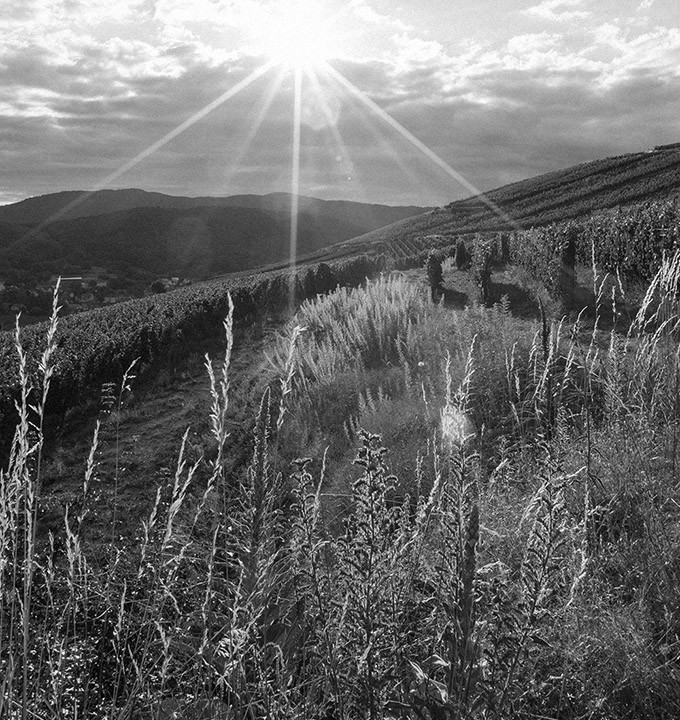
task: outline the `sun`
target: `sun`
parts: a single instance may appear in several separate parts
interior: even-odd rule
[[[258,31],[261,50],[275,62],[283,66],[298,69],[313,69],[322,65],[338,52],[339,38],[328,17],[324,15],[322,6],[319,0],[283,0],[271,6]]]

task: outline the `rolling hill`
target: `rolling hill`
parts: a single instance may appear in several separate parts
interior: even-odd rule
[[[190,197],[176,196],[136,189],[120,189],[116,190],[100,190],[95,192],[67,191],[29,198],[13,204],[0,207],[0,221],[23,225],[33,226],[55,220],[63,220],[111,213],[135,208],[148,207],[176,210],[185,210],[200,207],[235,207],[250,208],[272,213],[289,212],[292,196],[288,193],[273,193],[265,195],[246,194],[221,197]],[[381,226],[430,209],[416,206],[392,206],[344,201],[324,200],[300,195],[299,200],[300,209],[307,214],[347,220],[350,216],[357,225]]]
[[[431,303],[422,269],[363,282],[381,269],[379,260],[360,255],[369,246],[361,240],[343,245],[357,256],[313,268],[217,279],[67,317],[50,330],[44,322],[20,332],[26,365],[19,365],[13,332],[0,333],[0,515],[8,592],[0,593],[0,615],[9,618],[5,656],[33,658],[29,685],[9,662],[8,707],[65,708],[82,718],[117,717],[265,717],[280,697],[283,718],[337,716],[338,696],[361,708],[355,687],[375,687],[404,718],[449,711],[462,716],[671,718],[680,716],[678,417],[677,392],[680,362],[674,325],[680,257],[665,262],[659,304],[646,302],[631,326],[629,296],[614,282],[611,310],[593,296],[590,270],[574,278],[584,304],[563,319],[520,314],[508,291],[535,308],[533,291],[513,269],[498,268],[493,281],[506,300],[490,308],[473,300],[479,286],[471,269],[448,269],[443,303]],[[677,191],[672,169],[649,170],[650,188],[642,197],[644,164],[631,163],[637,174],[615,190],[615,169],[603,171],[598,192],[594,172],[554,174],[505,190],[516,208],[531,207],[560,207],[581,226],[605,216],[643,262],[669,238],[625,220],[641,200],[657,228],[666,207],[680,248],[680,201],[662,202]],[[143,207],[61,221],[41,237],[44,253],[90,237],[88,252],[108,253],[107,236],[89,237],[106,217],[119,244],[140,263],[163,262],[172,226],[194,217],[185,209]],[[458,216],[460,225],[486,213],[471,200],[446,207],[430,217]],[[391,685],[368,682],[356,662],[358,644]],[[230,208],[208,208],[205,238],[235,218]],[[617,194],[630,209],[593,213]],[[241,207],[241,224],[276,216]],[[159,244],[139,249],[133,239],[140,230]],[[317,297],[289,321],[288,312],[298,300]],[[4,224],[10,246],[31,240],[10,236],[19,226]],[[51,378],[47,405],[40,403],[43,378]],[[327,668],[341,667],[337,694]],[[253,225],[253,240],[272,227]],[[512,238],[544,234],[547,226]],[[395,231],[395,246],[410,242]]]
[[[201,279],[261,268],[274,269],[288,265],[291,196],[287,193],[187,198],[130,189],[97,191],[93,193],[63,192],[29,199],[0,208],[0,266],[30,274],[63,272],[63,268],[104,266],[121,273],[180,276]],[[680,195],[680,143],[593,161],[512,184],[438,208],[398,207],[300,197],[298,262],[328,261],[364,253],[378,254],[399,243],[407,243],[431,235],[449,236],[536,227],[585,216],[598,210]]]
[[[122,272],[136,271],[151,275],[171,275],[200,278],[250,269],[288,258],[291,196],[283,192],[264,196],[244,195],[221,198],[195,198],[177,197],[133,189],[100,191],[90,194],[67,192],[33,198],[0,208],[0,268],[19,269],[26,274],[60,273],[68,266],[84,269],[96,265]],[[301,253],[312,252],[423,211],[421,207],[395,207],[301,197],[298,246]]]

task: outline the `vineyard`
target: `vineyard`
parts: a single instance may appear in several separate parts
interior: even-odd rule
[[[649,281],[657,273],[664,259],[671,257],[680,247],[680,201],[676,198],[665,201],[651,202],[595,213],[586,218],[558,223],[546,227],[513,234],[510,239],[513,262],[522,267],[543,284],[553,297],[559,297],[563,290],[562,277],[567,267],[573,268],[574,262],[584,265],[596,264],[598,268],[632,280]]]
[[[356,286],[378,271],[377,260],[360,256],[344,262],[303,267],[297,272],[262,273],[229,281],[206,282],[170,292],[66,317],[60,321],[55,340],[54,372],[48,408],[50,412],[63,413],[81,401],[91,392],[97,392],[103,383],[118,380],[133,360],[139,358],[142,372],[163,361],[168,362],[187,353],[193,343],[220,332],[228,310],[228,297],[230,293],[236,307],[235,320],[242,321],[262,310],[278,311],[289,306],[291,288],[297,302],[345,285]],[[18,398],[20,375],[14,332],[0,332],[0,432],[4,435],[15,423],[14,403]],[[36,377],[48,329],[47,322],[21,329],[20,339],[26,358],[29,377]]]
[[[661,201],[653,201],[597,212],[583,218],[569,220],[519,232],[480,233],[451,236],[434,235],[421,238],[428,243],[421,249],[417,239],[404,238],[384,243],[385,255],[393,258],[393,268],[404,269],[423,266],[430,248],[437,249],[441,258],[455,255],[456,249],[461,243],[470,250],[473,272],[479,282],[487,270],[476,266],[491,263],[498,265],[509,262],[524,269],[556,299],[564,299],[569,306],[575,264],[590,266],[594,263],[601,271],[616,273],[628,280],[647,282],[656,275],[664,259],[671,257],[680,247],[680,199],[676,197]],[[484,251],[474,252],[481,245]]]
[[[344,248],[360,245],[363,249],[383,242],[434,234],[450,236],[455,235],[520,230],[583,217],[591,213],[630,204],[672,198],[680,191],[680,148],[671,148],[631,154],[600,160],[553,172],[496,189],[486,193],[484,198],[477,196],[458,201],[438,210],[405,220],[367,234],[338,246]],[[506,217],[499,216],[497,209],[502,210]]]
[[[372,253],[299,267],[296,272],[276,270],[206,282],[171,292],[67,317],[60,324],[56,341],[55,371],[49,409],[62,414],[104,383],[119,378],[134,358],[140,358],[142,370],[184,355],[196,340],[218,333],[228,308],[227,296],[230,292],[235,302],[237,322],[264,310],[288,308],[291,296],[296,303],[342,286],[357,286],[381,271],[423,267],[432,248],[441,256],[468,256],[484,303],[489,301],[490,264],[510,262],[523,268],[567,309],[572,299],[574,261],[588,266],[594,261],[602,270],[618,272],[625,278],[648,280],[654,276],[664,259],[680,247],[680,202],[677,198],[592,213],[587,217],[520,232],[404,237],[377,244]],[[0,429],[12,426],[20,381],[13,332],[0,333]],[[29,376],[34,376],[47,330],[45,323],[22,330],[21,341],[27,357]]]

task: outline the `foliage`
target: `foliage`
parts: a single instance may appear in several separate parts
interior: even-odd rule
[[[469,253],[463,239],[459,238],[455,246],[455,261],[457,269],[460,270],[464,268],[467,264],[469,260]]]
[[[578,234],[575,223],[567,223],[537,230],[513,234],[510,242],[512,262],[529,272],[532,277],[540,281],[552,297],[562,301],[566,307],[572,304],[575,282],[575,273],[576,245]]]
[[[157,718],[394,719],[675,717],[680,709],[679,528],[677,476],[680,421],[676,299],[680,253],[656,275],[643,307],[626,335],[560,324],[520,326],[504,308],[476,308],[457,314],[428,302],[421,291],[389,278],[305,303],[277,364],[281,392],[264,391],[253,427],[253,453],[245,469],[227,472],[230,443],[226,424],[235,315],[227,295],[226,356],[218,368],[207,362],[211,393],[209,423],[217,448],[210,461],[187,462],[186,441],[180,449],[175,473],[159,486],[156,501],[136,537],[96,544],[93,487],[98,474],[98,431],[86,462],[82,492],[64,511],[62,531],[45,538],[39,533],[45,441],[43,421],[54,373],[60,327],[55,311],[31,379],[20,332],[14,338],[20,388],[19,417],[9,462],[0,472],[0,711],[1,717]],[[295,406],[333,377],[316,370],[328,366],[339,372],[401,374],[391,397],[365,396],[363,412],[420,394],[436,421],[413,478],[393,475],[382,437],[357,428],[354,472],[344,469],[350,496],[339,533],[327,517],[335,485],[309,458],[298,457],[288,475],[281,464],[286,424],[295,421]],[[318,348],[318,357],[307,363],[308,348]]]
[[[170,358],[187,352],[205,338],[219,333],[228,308],[228,297],[233,296],[236,309],[235,320],[244,320],[266,309],[276,313],[293,305],[291,289],[300,288],[296,294],[299,299],[332,289],[338,285],[358,286],[377,271],[377,263],[366,256],[360,256],[331,265],[323,264],[299,270],[295,277],[287,272],[263,273],[248,277],[226,281],[212,281],[141,299],[64,318],[56,329],[53,373],[48,411],[64,413],[91,393],[97,393],[102,383],[115,381],[135,359],[139,359],[141,372],[152,372]],[[16,419],[14,405],[19,393],[20,380],[16,367],[14,333],[0,331],[0,428],[9,438]],[[21,330],[29,378],[35,378],[41,350],[49,325],[42,323]]]
[[[543,228],[513,234],[511,241],[513,261],[526,269],[543,284],[553,297],[567,298],[571,287],[569,274],[575,260],[589,266],[594,261],[599,268],[630,278],[651,280],[658,271],[665,257],[671,257],[680,246],[680,206],[676,200],[657,201],[599,212],[585,218],[550,225]]]
[[[429,250],[425,265],[425,269],[428,283],[430,287],[431,297],[433,302],[437,302],[443,294],[443,282],[442,259],[434,250]]]
[[[491,304],[491,268],[494,255],[494,246],[491,240],[480,237],[476,237],[472,252],[471,269],[472,276],[479,290],[480,301],[482,305],[487,306]]]
[[[364,289],[339,288],[335,293],[301,304],[294,324],[303,328],[304,351],[297,358],[297,378],[299,383],[327,384],[349,367],[366,369],[383,365],[397,360],[400,345],[413,325],[424,315],[427,305],[419,288],[398,277],[382,277]],[[289,339],[284,337],[271,360],[279,371],[285,364]]]

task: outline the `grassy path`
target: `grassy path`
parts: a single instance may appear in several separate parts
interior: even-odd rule
[[[97,419],[101,422],[94,477],[89,492],[91,510],[89,520],[93,533],[92,538],[111,536],[115,504],[116,534],[131,535],[151,510],[158,487],[173,481],[183,436],[187,432],[185,459],[190,465],[202,459],[195,482],[201,482],[215,445],[209,428],[210,388],[203,355],[197,354],[185,360],[175,371],[163,370],[158,377],[145,381],[133,379],[130,393],[124,393],[121,408],[106,413],[92,404],[69,415],[58,437],[51,444],[43,469],[41,533],[63,531],[63,507],[79,503],[83,493],[83,479]],[[278,323],[268,321],[236,329],[229,379],[230,385],[229,425],[231,434],[229,463],[239,467],[249,456],[251,427],[261,395],[271,376],[263,351],[273,339]],[[224,359],[224,344],[211,340],[208,350],[214,365],[219,365]]]

